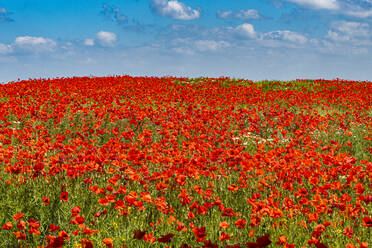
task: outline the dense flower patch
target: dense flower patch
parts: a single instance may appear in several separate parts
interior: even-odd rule
[[[152,78],[123,76],[99,78],[91,77],[32,80],[0,85],[0,237],[0,247],[259,247],[371,247],[372,227],[372,163],[370,159],[372,150],[372,112],[371,107],[372,85],[368,82],[301,80],[290,82],[255,82],[225,78]]]

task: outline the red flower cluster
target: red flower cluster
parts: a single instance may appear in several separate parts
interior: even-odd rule
[[[133,223],[123,231],[134,242],[167,246],[176,243],[186,248],[196,244],[203,247],[268,247],[271,243],[270,236],[281,247],[294,247],[289,225],[297,225],[307,245],[319,247],[337,243],[327,230],[341,226],[341,235],[360,247],[367,247],[372,220],[370,214],[372,198],[371,125],[372,83],[337,80],[330,81],[324,80],[255,83],[251,81],[222,78],[203,78],[199,79],[139,77],[97,77],[91,77],[30,80],[0,86],[0,181],[9,192],[16,191],[19,185],[36,188],[42,194],[26,203],[34,207],[3,221],[1,234],[14,237],[24,244],[31,241],[30,235],[42,235],[43,247],[61,247],[79,239],[82,247],[104,246],[109,247],[126,247],[122,237],[116,237],[115,218]],[[42,211],[55,211],[66,216],[66,207],[72,214],[59,219],[60,223],[40,223],[36,220]],[[106,231],[95,244],[92,237],[109,225],[111,238]],[[140,219],[150,223],[134,223]]]

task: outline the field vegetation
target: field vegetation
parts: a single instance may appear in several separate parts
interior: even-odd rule
[[[29,80],[0,85],[0,247],[258,247],[355,247],[366,248],[372,246],[372,109],[372,83],[338,80],[263,81],[259,82],[227,78],[117,77],[83,77]]]

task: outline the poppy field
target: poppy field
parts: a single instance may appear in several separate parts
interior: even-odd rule
[[[0,247],[235,247],[314,247],[319,248],[334,247],[363,248],[372,247],[372,82],[333,80],[262,81],[258,82],[226,78],[197,78],[108,76],[26,80],[0,85]]]

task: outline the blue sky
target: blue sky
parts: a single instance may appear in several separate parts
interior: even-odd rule
[[[372,80],[372,0],[201,0],[115,0],[111,1],[81,0],[55,0],[51,1],[39,0],[0,0],[0,83],[19,79],[92,75],[96,76],[113,75],[156,76],[214,77],[225,76],[255,80],[271,79],[288,80],[299,78],[322,78],[329,79],[338,78],[358,80]]]

